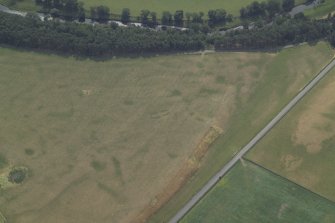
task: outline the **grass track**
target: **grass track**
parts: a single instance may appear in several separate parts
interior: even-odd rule
[[[213,223],[222,221],[232,223],[266,223],[270,222],[275,223],[295,223],[299,222],[310,223],[330,223],[335,221],[335,204],[324,199],[290,182],[283,178],[277,176],[266,170],[245,160],[243,165],[239,162],[217,185],[199,204],[188,213],[181,223]]]

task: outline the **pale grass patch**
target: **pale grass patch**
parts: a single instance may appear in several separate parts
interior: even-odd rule
[[[335,122],[323,115],[327,113],[332,113],[332,109],[335,104],[335,81],[332,81],[325,86],[319,93],[312,98],[311,102],[306,109],[299,118],[297,126],[292,136],[292,139],[295,144],[300,144],[305,146],[308,153],[313,154],[317,153],[321,150],[323,141],[333,136],[334,132],[328,130],[335,127]]]

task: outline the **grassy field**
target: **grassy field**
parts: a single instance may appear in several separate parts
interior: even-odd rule
[[[206,132],[212,135],[211,126],[220,129],[234,102],[234,98],[230,98],[234,85],[240,84],[244,85],[251,82],[241,74],[250,74],[249,67],[237,68],[238,63],[230,67],[231,72],[221,73],[232,60],[242,60],[246,62],[261,59],[258,53],[245,58],[246,54],[217,54],[208,56],[194,55],[180,55],[132,59],[118,59],[101,62],[24,52],[1,48],[0,53],[1,74],[0,79],[1,106],[0,111],[0,146],[3,163],[28,167],[32,173],[26,183],[19,187],[0,192],[0,208],[11,222],[131,222],[148,204],[160,202],[155,196],[160,193],[176,174],[187,174],[188,169],[179,169],[197,148]],[[241,75],[235,75],[235,71],[239,71]]]
[[[278,173],[302,185],[335,201],[335,178],[334,174],[335,168],[334,164],[335,156],[335,100],[334,96],[335,92],[335,70],[333,70],[302,102],[267,136],[254,148],[248,156],[255,161],[256,161]]]
[[[173,13],[177,10],[183,10],[186,12],[204,12],[206,15],[209,9],[215,9],[224,8],[227,12],[232,14],[238,16],[240,8],[249,4],[254,0],[236,0],[232,1],[228,0],[211,0],[207,1],[197,0],[171,0],[169,1],[161,0],[100,0],[82,0],[84,3],[86,8],[88,9],[92,6],[104,5],[108,6],[113,14],[121,14],[122,8],[130,8],[132,16],[139,16],[142,9],[146,9],[157,12],[159,17],[163,11],[169,11]],[[17,2],[12,8],[28,11],[33,11],[37,9],[33,0],[22,0]],[[9,0],[0,0],[0,4],[8,5]]]
[[[253,2],[255,0],[236,0],[232,1],[226,0],[212,0],[208,1],[196,0],[179,0],[181,1],[173,0],[169,1],[161,0],[139,0],[135,1],[131,0],[98,0],[100,1],[92,0],[82,0],[84,3],[88,13],[91,6],[105,5],[109,7],[112,14],[121,14],[123,8],[130,8],[132,16],[139,16],[142,9],[147,9],[151,11],[157,12],[158,16],[160,17],[163,11],[169,11],[173,13],[177,10],[184,10],[184,12],[204,12],[206,17],[208,10],[214,9],[218,9],[223,8],[229,13],[235,16],[239,16],[239,12],[242,7],[247,5]],[[33,0],[23,0],[17,1],[16,5],[10,5],[10,0],[0,0],[0,4],[6,5],[12,9],[20,10],[30,12],[34,12],[40,9]],[[296,5],[301,4],[305,2],[305,0],[296,0]],[[329,7],[328,1],[326,8],[330,8]]]
[[[10,222],[127,222],[138,218],[139,213],[148,206],[156,207],[181,183],[177,180],[188,175],[198,167],[197,158],[206,152],[208,138],[212,138],[213,129],[225,129],[238,100],[248,97],[253,90],[255,84],[265,75],[264,66],[275,59],[276,55],[257,53],[228,53],[205,55],[179,55],[132,59],[118,59],[101,62],[24,52],[1,48],[0,53],[0,61],[1,69],[0,82],[1,105],[0,110],[0,144],[2,159],[12,165],[29,167],[31,175],[24,185],[0,192],[0,207]],[[321,58],[326,47],[324,44],[315,55]]]
[[[176,212],[193,194],[197,192],[210,177],[218,170],[267,123],[315,74],[333,57],[333,51],[326,43],[321,43],[313,47],[306,45],[281,51],[280,53],[274,54],[263,54],[264,59],[258,61],[254,61],[252,65],[256,67],[254,75],[259,78],[254,84],[252,91],[248,91],[242,86],[237,86],[239,90],[233,114],[224,127],[225,131],[224,135],[218,139],[214,145],[210,148],[207,156],[198,172],[192,177],[178,194],[163,208],[150,221],[160,223],[162,219],[166,220],[173,216]],[[250,65],[246,63],[240,66]]]
[[[335,11],[335,1],[333,0],[324,0],[326,1],[317,7],[312,9],[306,10],[304,14],[310,17],[324,17],[328,15],[330,13],[334,13]]]
[[[218,222],[241,223],[295,223],[299,222],[310,223],[330,223],[335,222],[335,204],[324,199],[290,182],[267,171],[262,168],[244,160],[243,164],[240,163],[231,170],[202,201],[185,216],[181,223],[213,223]]]
[[[63,222],[130,222],[134,219],[144,219],[157,209],[201,166],[200,171],[190,182],[196,185],[190,189],[190,183],[180,192],[185,195],[175,197],[183,200],[173,208],[163,209],[156,217],[163,214],[159,221],[171,215],[170,211],[175,211],[204,181],[236,152],[290,97],[296,93],[331,56],[332,51],[324,42],[314,46],[303,46],[278,53],[221,53],[205,55],[177,55],[130,59],[116,59],[98,62],[86,59],[77,59],[27,52],[22,52],[4,48],[0,48],[1,82],[0,133],[1,156],[13,166],[26,166],[30,171],[29,177],[23,185],[0,192],[0,209],[11,223],[42,222],[46,223]],[[220,134],[225,134],[211,148],[204,163],[200,163],[211,143]],[[305,73],[298,71],[303,66]]]
[[[160,16],[163,11],[167,11],[174,12],[177,10],[183,10],[186,12],[203,12],[207,15],[208,10],[213,9],[224,8],[227,12],[232,14],[238,16],[240,8],[249,4],[254,0],[236,0],[232,1],[228,0],[211,0],[207,1],[199,0],[172,0],[168,1],[164,0],[139,0],[135,1],[131,0],[98,0],[100,1],[92,0],[83,0],[86,6],[86,7],[95,6],[100,4],[109,6],[112,13],[120,14],[123,8],[130,8],[132,15],[139,15],[141,10],[146,9],[157,12]]]

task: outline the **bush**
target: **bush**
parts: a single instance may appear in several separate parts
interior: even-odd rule
[[[26,171],[23,169],[14,169],[9,173],[8,180],[9,182],[19,184],[23,182],[26,177]]]

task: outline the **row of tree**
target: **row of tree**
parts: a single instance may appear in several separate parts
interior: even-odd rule
[[[205,48],[206,36],[203,34],[190,31],[183,32],[174,30],[168,30],[159,32],[141,28],[132,27],[124,28],[116,26],[101,25],[95,26],[70,22],[44,21],[43,23],[35,14],[29,14],[25,17],[18,16],[0,12],[0,44],[7,44],[12,46],[19,47],[42,50],[49,50],[61,53],[85,56],[99,56],[129,54],[160,53],[184,51],[195,51]]]
[[[85,14],[84,5],[81,1],[80,3],[76,0],[35,0],[36,4],[42,6],[43,10],[46,12],[50,12],[53,17],[57,17],[61,16],[63,18],[67,20],[71,20],[78,19],[81,21],[85,20]]]
[[[137,19],[137,21],[141,22],[144,26],[153,27],[160,23],[163,25],[172,26],[179,26],[177,27],[189,26],[192,24],[203,24],[207,22],[209,26],[223,25],[227,22],[231,22],[233,18],[232,14],[228,14],[224,9],[209,10],[207,14],[208,16],[208,21],[204,19],[205,14],[202,12],[186,13],[182,10],[178,10],[172,14],[172,13],[168,11],[164,11],[159,22],[156,12],[150,11],[145,9],[141,11],[140,15]],[[77,19],[82,22],[86,17],[83,3],[76,0],[35,0],[37,5],[42,6],[43,10],[50,13],[54,17],[61,17],[67,20],[72,20]],[[105,22],[109,20],[111,14],[110,9],[106,6],[97,6],[90,8],[90,18],[96,21],[101,22]],[[128,8],[124,8],[121,13],[120,18],[121,22],[125,24],[129,23],[133,17],[131,17],[131,13]]]
[[[310,20],[306,18],[301,13],[292,19],[289,17],[277,17],[272,25],[250,30],[240,30],[229,32],[224,35],[219,34],[207,35],[201,32],[197,32],[191,29],[186,31],[169,30],[157,32],[150,29],[131,27],[124,28],[112,25],[102,25],[94,26],[83,24],[68,22],[48,21],[42,22],[35,14],[29,14],[25,17],[0,12],[0,44],[7,44],[13,46],[33,49],[48,50],[62,53],[85,56],[97,56],[131,54],[157,53],[174,52],[194,51],[203,49],[209,44],[214,45],[216,50],[254,50],[276,48],[291,44],[296,44],[304,42],[313,42],[322,39],[328,39],[335,47],[335,17],[330,16],[326,19],[318,20]]]
[[[212,37],[210,42],[214,44],[217,50],[254,50],[276,48],[291,44],[296,44],[304,42],[314,42],[323,39],[328,39],[335,46],[334,36],[335,34],[335,23],[332,19],[318,20],[310,20],[300,15],[293,19],[286,17],[278,18],[272,26],[266,26],[261,29],[245,30],[231,32],[224,36],[218,36]]]
[[[261,2],[255,1],[253,2],[249,5],[240,9],[240,17],[243,19],[268,18],[272,18],[277,14],[284,12],[288,12],[292,10],[292,9],[295,5],[295,0],[269,0],[266,2]]]
[[[157,16],[157,13],[146,9],[141,11],[140,16],[136,17],[132,17],[129,9],[124,7],[119,19],[125,24],[129,23],[132,19],[142,23],[144,26],[153,27],[160,23],[160,24],[170,26],[176,26],[181,27],[185,26],[189,27],[195,24],[205,24],[211,27],[219,25],[223,25],[233,20],[233,15],[228,13],[223,9],[208,10],[207,17],[205,20],[205,13],[202,12],[186,13],[182,10],[178,10],[173,13],[166,11],[163,12],[160,21]],[[255,1],[240,10],[240,17],[245,20],[256,19],[262,18],[263,19],[273,19],[276,14],[280,14],[284,12],[289,12],[295,5],[295,0],[269,0],[266,2],[261,2]],[[43,10],[50,13],[54,17],[61,17],[67,20],[72,20],[77,19],[82,22],[84,21],[86,17],[83,3],[76,0],[35,0],[37,5],[42,6]],[[105,22],[109,20],[111,16],[110,9],[106,6],[90,7],[90,15],[89,17],[98,22]]]

